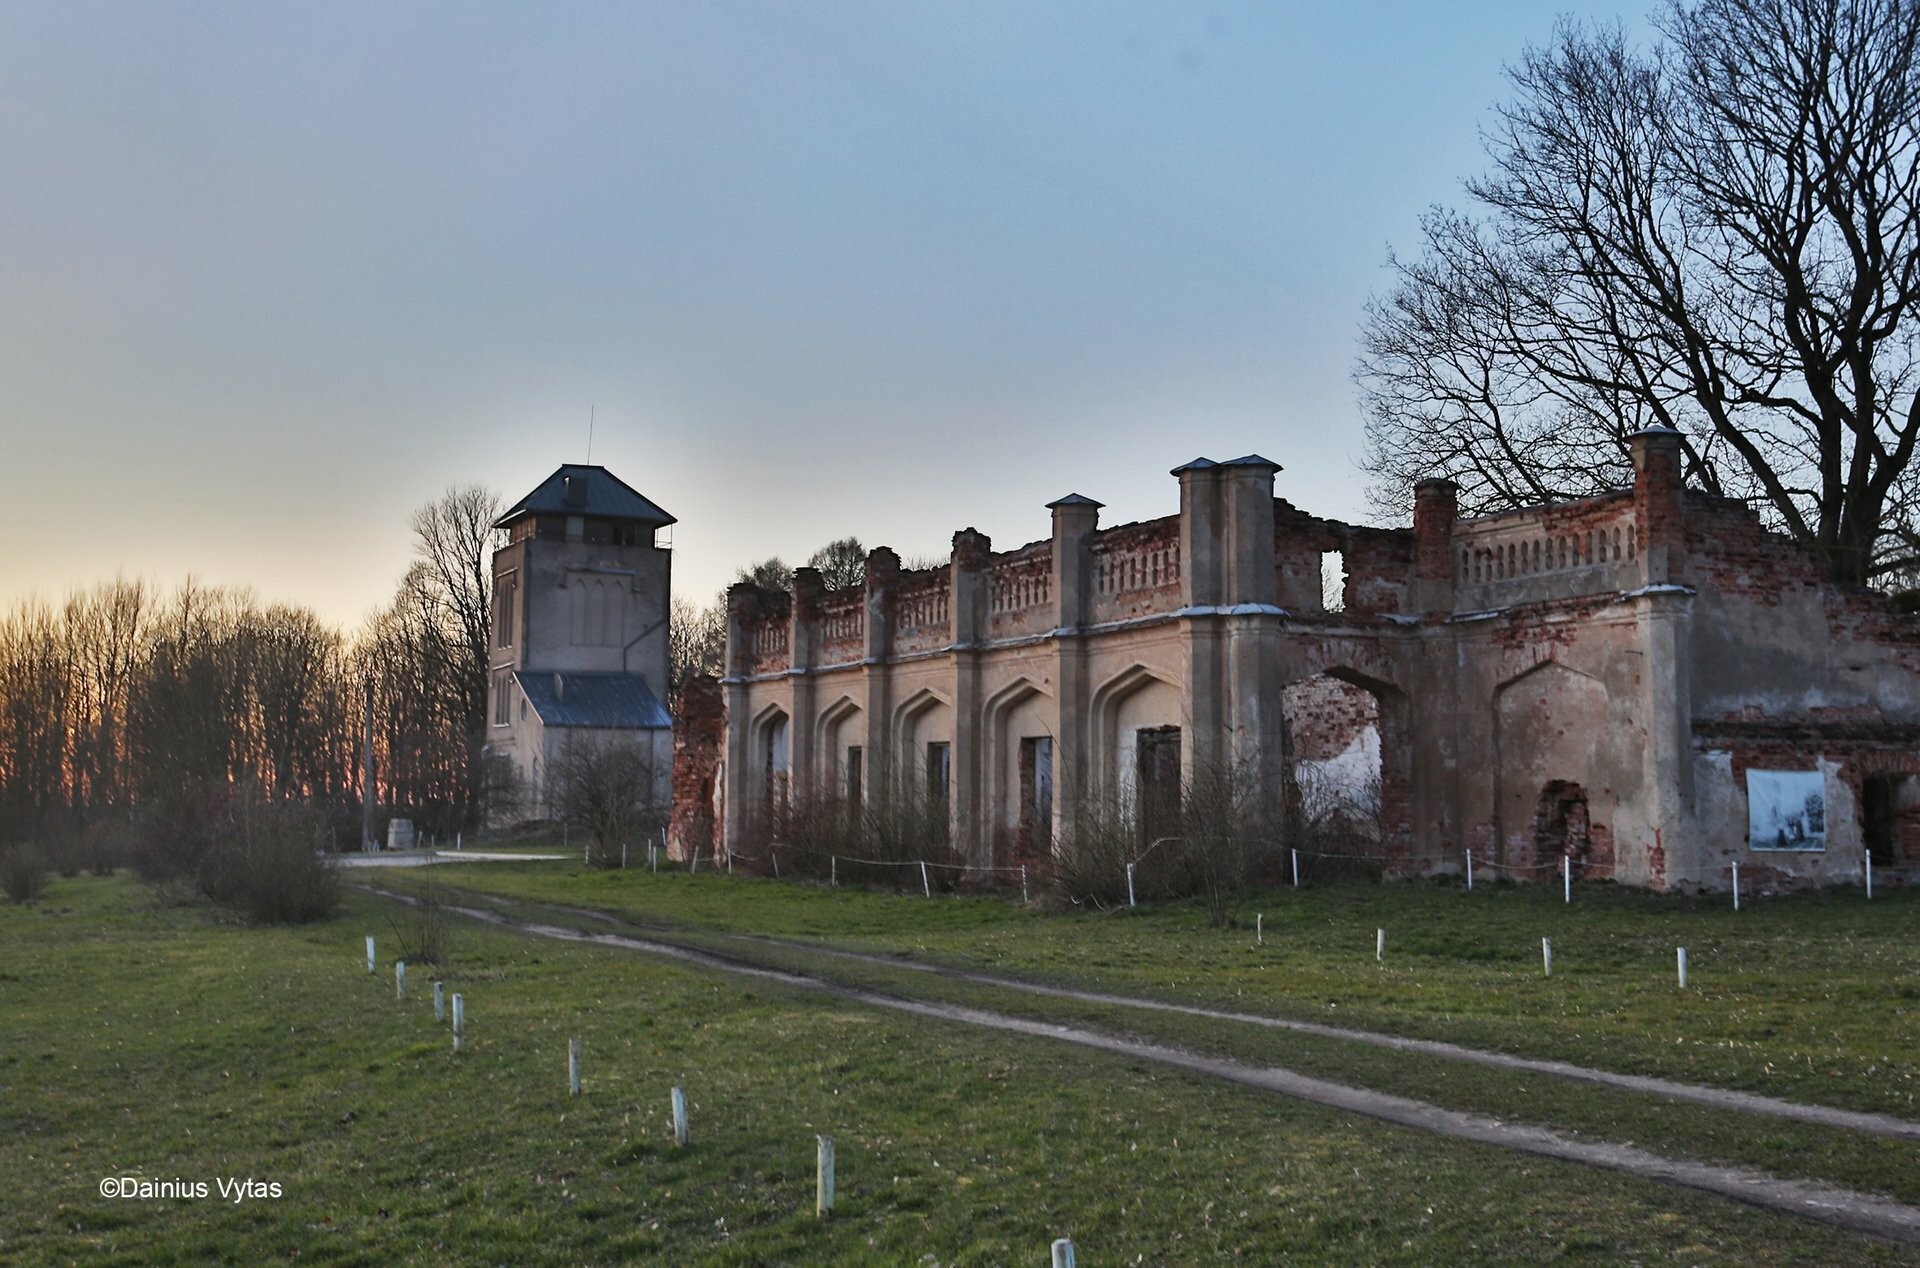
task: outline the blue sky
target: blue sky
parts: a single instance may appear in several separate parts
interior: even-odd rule
[[[1046,533],[1045,502],[1073,490],[1107,502],[1107,523],[1170,513],[1178,462],[1258,451],[1281,463],[1280,494],[1323,515],[1364,516],[1360,421],[1350,381],[1358,325],[1391,246],[1412,247],[1419,214],[1484,166],[1477,134],[1504,93],[1501,70],[1566,14],[1644,27],[1651,4],[1169,3],[98,4],[12,2],[0,12],[0,488],[18,529],[0,571],[0,603],[123,575],[243,584],[350,626],[388,596],[409,554],[407,513],[448,486],[479,481],[514,499],[586,448],[589,411],[596,417],[593,457],[676,514],[676,589],[703,600],[742,563],[778,552],[793,562],[838,535],[935,555],[959,527],[977,525],[1005,549]]]

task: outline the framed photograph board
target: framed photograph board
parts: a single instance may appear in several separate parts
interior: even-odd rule
[[[1749,811],[1749,846],[1755,850],[1820,851],[1826,847],[1824,777],[1820,771],[1770,771],[1751,769],[1746,773]]]

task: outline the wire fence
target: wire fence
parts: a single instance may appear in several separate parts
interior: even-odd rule
[[[1001,865],[930,858],[878,858],[838,851],[829,851],[794,843],[776,842],[756,852],[734,847],[721,847],[712,853],[713,866],[725,865],[730,874],[736,864],[765,865],[776,879],[786,879],[780,861],[797,857],[828,863],[827,880],[837,886],[840,867],[914,870],[921,875],[923,893],[931,897],[933,874],[952,874],[969,879],[1018,878],[1024,901],[1030,901],[1032,881],[1053,879],[1055,859],[1039,857],[1027,862]],[[1358,852],[1285,847],[1266,839],[1222,838],[1219,843],[1251,846],[1274,859],[1286,858],[1290,862],[1294,887],[1299,888],[1301,860],[1322,860],[1379,867],[1397,863],[1417,867],[1434,859],[1396,859],[1382,852]],[[1187,838],[1162,835],[1121,864],[1129,908],[1138,906],[1135,870],[1163,847],[1183,843]],[[1114,909],[1118,904],[1103,901],[1098,894],[1061,892],[1059,896],[1073,905],[1090,905],[1102,911]]]
[[[1095,892],[1072,892],[1062,886],[1062,860],[1045,854],[1008,864],[989,864],[934,857],[876,857],[818,848],[791,842],[774,842],[758,851],[713,846],[704,857],[710,867],[733,873],[735,863],[764,864],[776,879],[800,879],[808,873],[790,868],[795,858],[826,862],[826,871],[812,874],[838,887],[843,865],[854,870],[849,883],[862,883],[857,869],[903,869],[919,875],[923,896],[933,897],[935,875],[971,881],[1017,881],[1023,903],[1031,903],[1034,884],[1046,885],[1059,900],[1104,911],[1116,910],[1122,905]],[[1293,889],[1301,888],[1307,875],[1302,865],[1320,861],[1396,870],[1404,874],[1431,876],[1464,875],[1466,892],[1472,892],[1478,874],[1524,880],[1559,877],[1566,902],[1573,902],[1574,882],[1592,867],[1592,860],[1564,851],[1559,858],[1530,862],[1506,861],[1472,850],[1444,854],[1398,855],[1387,850],[1355,851],[1281,845],[1269,839],[1207,838],[1207,843],[1251,846],[1270,862],[1283,862]],[[1117,866],[1129,909],[1138,905],[1135,870],[1165,847],[1186,842],[1187,838],[1169,835],[1156,838]],[[1731,901],[1737,911],[1745,894],[1738,861],[1731,864]],[[643,843],[655,871],[666,848],[664,840]],[[1868,898],[1874,894],[1874,870],[1870,859],[1861,868]],[[697,849],[684,863],[696,875],[703,858]],[[1464,860],[1464,871],[1450,866],[1452,860]],[[781,868],[782,858],[789,859],[789,869]]]

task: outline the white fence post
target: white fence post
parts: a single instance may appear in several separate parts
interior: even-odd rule
[[[1687,988],[1688,974],[1688,952],[1686,947],[1677,947],[1677,967],[1679,988],[1683,990]]]
[[[370,974],[376,972],[376,961],[375,938],[371,934],[365,937],[367,970]]]
[[[1541,941],[1543,960],[1543,976],[1550,977],[1552,968],[1552,946],[1549,938],[1543,937]]]
[[[1130,862],[1126,866],[1126,875],[1129,903],[1129,908],[1136,907],[1134,881],[1134,863]]]
[[[830,856],[830,887],[837,887],[837,856]]]
[[[396,1000],[405,1000],[405,983],[406,961],[396,961],[395,968],[395,978]]]
[[[1384,962],[1384,956],[1385,934],[1384,928],[1377,929],[1376,948],[1376,958],[1380,961]]]
[[[1571,904],[1571,856],[1570,852],[1563,854],[1563,879],[1564,903]]]
[[[1472,852],[1468,849],[1465,853],[1466,863],[1466,888],[1470,893],[1474,886],[1474,873]]]
[[[816,1196],[816,1215],[823,1219],[830,1215],[834,1206],[835,1183],[835,1167],[834,1140],[832,1136],[822,1135],[817,1137]]]
[[[1256,914],[1256,945],[1264,945],[1263,928],[1263,913]]]
[[[772,862],[773,871],[776,879],[780,879],[781,877],[777,854],[777,850],[770,847],[769,856]]]
[[[1076,1268],[1075,1250],[1073,1242],[1066,1238],[1058,1238],[1051,1245],[1051,1268]]]
[[[463,998],[460,993],[455,993],[453,997],[452,1012],[452,1034],[453,1048],[456,1053],[461,1051],[463,1046],[464,1013]]]
[[[927,863],[923,859],[919,865],[923,881],[923,896],[930,898],[931,894],[930,887],[930,882]]]
[[[577,1037],[569,1039],[568,1065],[569,1094],[576,1097],[581,1094],[581,1070],[582,1040]]]
[[[1864,859],[1865,879],[1865,896],[1870,901],[1873,896],[1873,860],[1869,853]]]
[[[1740,890],[1739,863],[1735,860],[1732,864],[1733,908],[1736,911],[1740,910],[1741,901]]]
[[[437,981],[434,984],[434,1015],[436,1023],[445,1020],[444,983]]]
[[[688,1142],[689,1138],[686,1101],[683,1089],[676,1086],[671,1089],[671,1101],[674,1137],[676,1145],[684,1147]]]
[[[1023,905],[1028,905],[1030,901],[1028,889],[1027,868],[1023,863],[1020,868]]]
[[[1290,849],[1292,882],[1292,887],[1297,890],[1299,886],[1299,855],[1297,849]]]

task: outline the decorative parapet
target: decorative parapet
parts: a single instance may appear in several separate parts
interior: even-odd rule
[[[1452,537],[1451,550],[1455,587],[1455,610],[1481,610],[1552,599],[1632,589],[1642,584],[1633,503],[1629,495],[1606,496],[1456,524]]]
[[[892,595],[894,628],[893,633],[893,651],[897,654],[941,649],[952,643],[950,565],[921,571],[899,574]]]
[[[1038,543],[996,558],[984,568],[986,581],[988,638],[1014,637],[1030,633],[1044,633],[1054,628],[1051,543]]]
[[[823,662],[832,663],[861,658],[864,651],[866,594],[862,585],[829,594],[823,598],[818,609],[819,641]]]
[[[1181,552],[1178,520],[1171,517],[1161,520],[1121,526],[1099,532],[1090,542],[1091,591],[1088,618],[1090,624],[1180,609]]]
[[[790,628],[791,620],[791,597],[782,592],[761,591],[742,625],[748,656],[747,672],[755,674],[785,671],[791,664]]]

